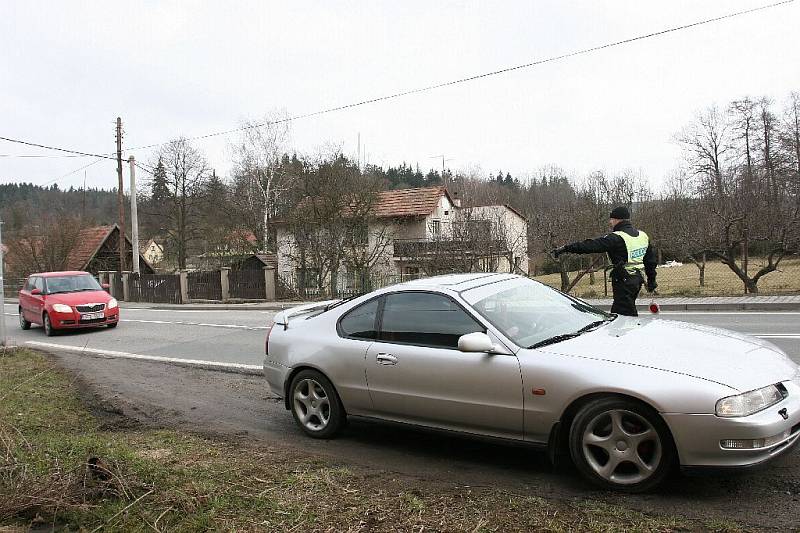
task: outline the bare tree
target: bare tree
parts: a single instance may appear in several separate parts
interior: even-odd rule
[[[277,206],[282,196],[286,193],[285,176],[282,171],[281,162],[289,139],[289,122],[285,119],[289,116],[284,112],[273,114],[257,121],[252,120],[244,122],[239,142],[234,147],[234,159],[235,171],[242,179],[243,186],[240,191],[251,206],[258,205],[261,218],[261,245],[264,250],[272,249],[270,222],[277,214]]]
[[[694,173],[701,178],[712,187],[718,199],[722,200],[725,196],[724,181],[724,168],[726,156],[730,150],[730,128],[725,116],[718,110],[715,105],[697,114],[694,121],[681,131],[677,137],[678,142],[684,147],[685,153]]]
[[[11,276],[23,277],[35,272],[60,271],[67,268],[70,255],[79,241],[81,230],[85,227],[80,217],[59,216],[41,218],[38,225],[25,227],[9,241],[6,259]]]
[[[167,249],[177,251],[177,265],[179,269],[185,269],[190,248],[201,236],[201,216],[205,187],[211,173],[204,156],[184,138],[179,138],[163,146],[156,156],[164,170],[163,184],[167,192],[163,200],[164,204],[157,212],[150,214],[159,220],[159,226],[166,234],[170,245]]]

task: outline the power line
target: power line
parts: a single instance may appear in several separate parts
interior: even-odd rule
[[[11,158],[77,158],[90,157],[92,156],[76,155],[55,155],[33,154],[0,154],[0,157]]]
[[[537,66],[632,43],[638,41],[700,26],[792,3],[795,0],[785,0],[774,3],[727,14],[628,38],[621,40],[578,50],[493,71],[478,74],[449,81],[382,96],[285,118],[192,137],[186,139],[190,141],[225,135],[251,129],[255,129],[270,125],[285,123],[384,101],[429,91]],[[129,151],[140,150],[162,146],[170,141],[166,141],[126,149]]]
[[[17,139],[13,139],[0,136],[0,140],[15,143],[51,150],[58,151],[90,157],[96,157],[108,159],[116,159],[108,155],[90,153],[73,150],[64,148],[49,146]]]
[[[67,173],[57,178],[40,185],[40,187],[45,187],[58,182],[69,176],[94,165],[103,160],[109,158],[105,157],[100,157],[94,161],[88,164]]]
[[[389,100],[468,82],[537,66],[599,51],[708,24],[792,3],[795,0],[784,0],[778,2],[727,14],[624,39],[530,62],[427,86],[417,88],[334,107],[284,118],[188,138],[187,140],[197,140],[239,132],[275,124],[285,123]],[[0,140],[51,150],[84,156],[115,160],[114,155],[91,153],[34,143],[0,136]],[[167,144],[169,141],[127,148],[126,152],[157,147]]]

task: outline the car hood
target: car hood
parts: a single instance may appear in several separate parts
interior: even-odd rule
[[[541,351],[567,356],[587,358],[646,367],[664,371],[678,373],[722,384],[743,392],[790,379],[796,374],[798,366],[780,350],[769,342],[753,337],[724,329],[676,321],[650,318],[619,317],[609,324],[575,338],[541,348]]]
[[[59,293],[47,295],[47,303],[59,303],[72,306],[79,305],[83,305],[91,303],[108,303],[112,297],[105,291],[101,289],[96,291],[87,291],[67,293]]]

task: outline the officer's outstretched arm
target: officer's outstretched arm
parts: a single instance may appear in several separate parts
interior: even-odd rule
[[[563,252],[566,252],[578,254],[600,253],[607,252],[619,246],[622,237],[613,234],[609,234],[598,238],[571,243],[563,247]]]

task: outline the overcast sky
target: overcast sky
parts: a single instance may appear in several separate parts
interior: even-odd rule
[[[522,1],[200,2],[45,2],[0,0],[0,136],[97,153],[114,152],[114,117],[122,116],[127,147],[163,142],[181,135],[189,137],[237,127],[244,119],[262,117],[277,110],[296,115],[527,62],[765,4],[770,1]],[[772,97],[782,104],[790,90],[800,90],[800,47],[797,42],[800,2],[595,53],[402,98],[293,122],[290,149],[309,155],[332,143],[355,157],[359,132],[370,162],[389,166],[405,162],[440,169],[442,153],[454,170],[479,167],[487,174],[500,170],[524,177],[543,165],[557,164],[579,175],[597,169],[633,169],[657,183],[680,163],[680,151],[671,138],[700,108],[747,95]],[[82,186],[84,170],[59,178],[95,159],[4,157],[8,155],[59,154],[0,141],[0,182],[24,181],[42,184],[58,179],[60,187]],[[229,176],[233,135],[195,142],[219,173]],[[116,185],[115,162],[102,161],[86,169],[86,185],[110,188]],[[151,150],[132,152],[139,160],[151,160]]]

